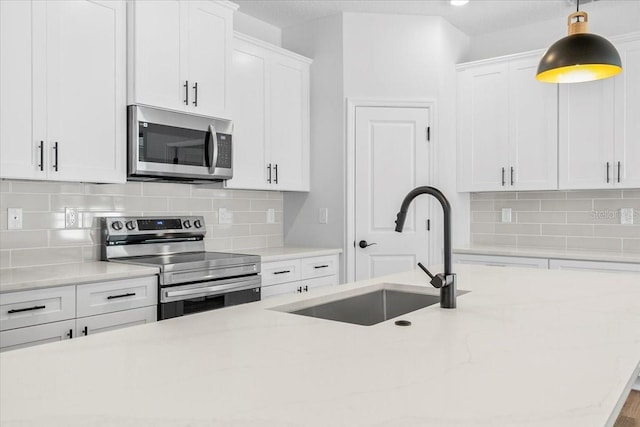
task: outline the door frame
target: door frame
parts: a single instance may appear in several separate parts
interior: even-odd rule
[[[437,172],[436,168],[438,163],[435,159],[437,152],[438,131],[436,109],[436,100],[427,98],[409,98],[405,99],[387,98],[353,98],[347,97],[346,102],[346,185],[346,227],[344,247],[345,251],[346,283],[355,281],[355,264],[356,256],[355,239],[355,171],[356,111],[358,107],[407,108],[427,108],[429,113],[430,139],[428,143],[429,169],[429,182],[425,185],[433,185]],[[428,252],[428,263],[431,264],[434,252],[437,248],[434,239],[429,239]],[[433,200],[429,200],[428,209],[429,218],[433,216]],[[437,236],[436,230],[440,228],[435,224],[431,231]]]

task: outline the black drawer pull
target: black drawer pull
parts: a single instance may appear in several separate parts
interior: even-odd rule
[[[88,334],[88,328],[89,327],[85,326],[82,331],[82,332],[86,337]]]
[[[18,309],[13,309],[8,311],[8,314],[16,313],[21,312],[31,311],[35,310],[44,309],[47,307],[44,305],[40,306],[36,306],[28,308]]]
[[[137,294],[135,293],[125,293],[127,294],[116,295],[108,296],[107,299],[114,299],[121,298],[125,297],[134,296]]]
[[[317,266],[314,266],[315,269],[326,268],[330,266],[328,265],[321,265]]]
[[[70,338],[68,339],[72,339],[73,337],[73,329],[69,329],[69,332],[65,335],[68,337]]]
[[[289,270],[284,270],[282,271],[273,272],[274,275],[280,274],[284,274],[292,272]]]

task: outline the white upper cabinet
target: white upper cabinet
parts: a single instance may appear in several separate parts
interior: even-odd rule
[[[534,79],[540,54],[527,55],[459,65],[458,80],[458,191],[484,191],[549,190],[557,188],[557,91],[556,85],[545,85]]]
[[[311,60],[244,35],[236,34],[233,51],[231,89],[231,111],[234,123],[234,147],[233,152],[234,178],[225,182],[226,188],[292,191],[309,191],[309,69]]]
[[[237,6],[227,1],[136,0],[130,3],[128,19],[129,31],[129,104],[140,104],[222,118],[230,118],[229,110],[230,98],[228,89],[230,80],[233,27],[233,13]]]
[[[637,142],[640,127],[640,40],[636,37],[615,44],[622,58],[623,72],[614,78],[590,82],[560,86],[559,140],[559,155],[560,189],[640,188],[640,146]]]
[[[2,158],[1,177],[96,182],[124,182],[126,178],[125,164],[126,106],[125,102],[126,52],[125,2],[120,1],[1,1],[2,11],[2,101],[1,118],[2,138],[0,142]]]

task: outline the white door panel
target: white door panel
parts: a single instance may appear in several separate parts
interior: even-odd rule
[[[430,201],[426,198],[415,199],[410,208],[403,233],[395,232],[395,218],[405,195],[415,187],[429,184],[429,163],[426,130],[429,124],[429,110],[425,108],[401,108],[357,107],[356,112],[355,196],[356,280],[413,269],[417,261],[428,263],[428,239],[426,225]],[[365,248],[359,248],[361,239],[372,245]]]
[[[623,63],[623,72],[614,78],[616,102],[616,150],[614,160],[615,171],[614,178],[615,186],[621,188],[640,188],[640,182],[640,44],[640,40],[622,44],[619,48]]]

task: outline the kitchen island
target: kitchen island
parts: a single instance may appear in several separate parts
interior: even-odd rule
[[[457,266],[458,288],[470,292],[458,297],[458,309],[446,310],[434,305],[399,317],[413,322],[409,327],[398,327],[392,319],[373,326],[361,326],[281,312],[276,308],[308,305],[307,300],[330,300],[341,294],[362,293],[362,289],[383,282],[426,287],[426,276],[419,270],[297,295],[291,295],[47,345],[0,354],[0,424],[4,426],[193,426],[471,426],[592,427],[612,426],[640,369],[640,280],[638,275],[519,269],[476,266]]]

